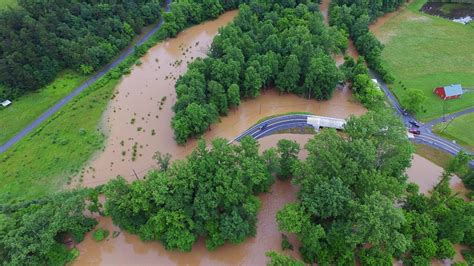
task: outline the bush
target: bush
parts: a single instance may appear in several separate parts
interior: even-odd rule
[[[293,245],[289,242],[288,237],[284,234],[282,234],[282,239],[281,246],[282,250],[288,250],[286,249],[293,250]]]
[[[99,242],[107,238],[109,234],[109,230],[100,228],[95,231],[94,231],[93,235],[93,239],[97,242]]]

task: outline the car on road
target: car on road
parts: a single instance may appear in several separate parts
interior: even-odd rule
[[[402,109],[402,113],[404,116],[408,116],[408,111],[406,109]]]
[[[266,128],[268,124],[262,124],[264,125],[260,125],[258,128],[260,131],[265,129]]]
[[[409,132],[416,135],[420,135],[421,134],[420,130],[413,128],[409,129],[408,132]]]
[[[409,123],[414,126],[418,128],[419,126],[420,128],[420,124],[414,120],[410,120]]]

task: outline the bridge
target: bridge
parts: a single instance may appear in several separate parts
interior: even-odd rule
[[[290,115],[284,115],[268,119],[258,123],[242,133],[235,138],[228,142],[230,143],[241,140],[244,136],[250,136],[255,139],[259,139],[272,134],[278,131],[296,128],[302,128],[310,126],[314,128],[317,132],[321,128],[334,128],[339,130],[343,129],[346,122],[344,119],[333,118],[329,117],[318,116],[305,114],[294,114]]]

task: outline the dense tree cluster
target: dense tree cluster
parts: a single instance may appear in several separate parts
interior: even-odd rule
[[[402,230],[405,220],[402,209],[396,207],[395,203],[404,192],[406,177],[403,170],[410,164],[412,148],[406,136],[404,127],[396,117],[387,112],[371,112],[359,118],[352,118],[347,122],[345,136],[340,136],[333,130],[325,130],[307,143],[306,147],[308,154],[306,161],[297,164],[293,167],[294,183],[300,186],[299,201],[287,205],[276,215],[281,231],[297,234],[302,246],[299,250],[307,263],[353,265],[357,255],[363,259],[364,264],[375,265],[391,265],[392,256],[401,252],[405,252],[410,244],[409,239],[403,235]]]
[[[455,255],[453,244],[462,243],[472,248],[474,232],[474,204],[452,194],[449,185],[449,176],[454,166],[449,168],[430,196],[419,195],[417,184],[406,184],[405,170],[410,164],[412,148],[405,135],[405,129],[398,119],[389,113],[379,110],[357,118],[351,118],[346,125],[344,137],[331,130],[325,130],[307,143],[308,157],[305,161],[293,164],[293,182],[300,187],[298,201],[287,205],[277,213],[277,220],[282,231],[296,234],[301,244],[300,252],[306,262],[327,265],[339,264],[352,265],[357,260],[364,265],[392,265],[392,257],[402,259],[406,265],[429,265],[432,259],[452,259]],[[457,158],[453,164],[466,163],[465,159]]]
[[[443,259],[451,259],[456,255],[452,244],[463,243],[472,251],[474,248],[474,202],[466,202],[461,198],[453,194],[449,186],[450,173],[448,172],[443,174],[440,182],[429,197],[418,193],[418,186],[414,184],[410,184],[407,190],[407,196],[403,207],[405,211],[406,222],[403,228],[403,233],[411,239],[411,244],[406,252],[400,256],[408,265],[429,265],[432,258]]]
[[[198,146],[186,160],[175,162],[165,170],[151,172],[145,179],[128,184],[124,179],[120,178],[109,182],[104,189],[107,200],[105,206],[106,213],[111,216],[115,224],[132,233],[137,234],[144,240],[156,240],[162,242],[167,249],[175,249],[189,252],[200,235],[206,238],[206,245],[211,251],[227,242],[236,243],[242,243],[247,237],[255,235],[257,214],[260,207],[260,200],[256,195],[263,191],[267,191],[274,180],[267,163],[263,156],[259,155],[257,142],[249,137],[242,140],[240,145],[228,145],[225,139],[215,139],[209,149],[204,141],[200,141]]]
[[[369,109],[373,110],[381,107],[384,99],[384,94],[381,90],[376,83],[373,82],[368,73],[368,70],[363,57],[361,55],[358,59],[356,63],[352,57],[346,57],[344,63],[341,67],[341,71],[344,72],[345,80],[351,83],[353,91],[356,97],[360,100],[363,105]]]
[[[37,0],[18,0],[20,7],[0,12],[0,76],[0,83],[6,85],[9,89],[9,94],[21,94],[28,90],[36,89],[52,81],[61,70],[67,68],[76,70],[88,74],[107,63],[122,49],[127,46],[135,35],[141,31],[142,27],[156,21],[160,18],[161,2],[156,0],[134,0],[97,2],[89,0],[85,1]]]
[[[78,242],[82,241],[84,234],[92,229],[96,225],[97,221],[84,215],[86,209],[93,211],[98,209],[97,195],[91,191],[87,190],[80,190],[63,193],[42,199],[15,205],[0,206],[0,260],[2,265],[63,265],[72,260],[79,254],[77,250],[68,251],[63,241],[68,237],[72,237],[74,241]]]
[[[329,13],[329,19],[330,25],[336,26],[340,29],[349,34],[354,41],[356,47],[359,53],[364,56],[369,67],[379,74],[385,81],[389,83],[393,82],[394,78],[387,70],[381,60],[381,54],[383,46],[369,30],[369,24],[375,21],[377,18],[385,13],[393,11],[405,1],[401,0],[391,0],[387,1],[379,0],[371,1],[341,0],[335,0],[331,2]]]
[[[239,14],[232,24],[221,29],[214,39],[208,58],[197,60],[189,65],[188,71],[176,83],[177,100],[174,110],[176,114],[172,122],[177,143],[185,143],[189,137],[201,135],[221,115],[227,115],[229,108],[239,105],[241,98],[250,98],[258,96],[262,87],[276,87],[281,92],[293,93],[322,100],[329,99],[342,76],[336,67],[330,54],[344,51],[347,46],[347,37],[340,29],[326,27],[315,3],[307,1],[251,1],[248,5],[243,3],[239,9]]]

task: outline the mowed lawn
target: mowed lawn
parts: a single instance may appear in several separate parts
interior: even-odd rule
[[[466,94],[460,99],[446,101],[443,107],[443,101],[433,93],[433,89],[440,86],[459,83],[464,87],[474,88],[474,27],[452,22],[448,20],[418,12],[424,1],[420,0],[414,0],[409,6],[386,22],[376,33],[377,38],[385,45],[382,55],[383,60],[394,75],[396,80],[391,89],[402,103],[407,91],[411,89],[419,89],[423,91],[427,98],[424,104],[424,110],[416,115],[419,120],[426,121],[442,116],[443,112],[452,113],[474,106],[474,91]],[[407,89],[403,90],[400,81]]]
[[[474,113],[464,115],[454,119],[450,122],[446,122],[437,124],[434,128],[434,132],[442,136],[455,140],[461,145],[474,152]]]
[[[82,76],[70,71],[66,71],[57,77],[56,80],[49,85],[35,92],[30,93],[17,99],[13,100],[13,104],[6,108],[0,108],[0,145],[3,144],[20,131],[26,126],[64,97],[72,91],[88,78],[86,76]]]

